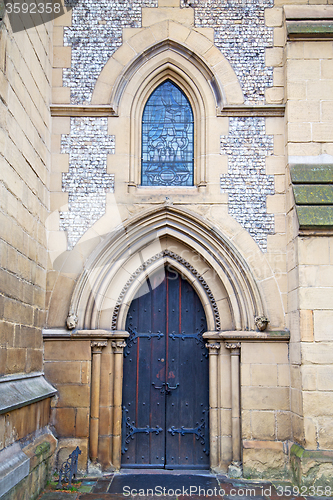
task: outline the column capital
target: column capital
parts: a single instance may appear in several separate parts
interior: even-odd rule
[[[107,346],[108,343],[107,340],[92,340],[91,343],[92,352],[95,353],[100,353],[102,352],[102,348]]]
[[[127,345],[125,341],[121,340],[117,341],[113,341],[111,345],[112,345],[113,350],[114,354],[123,354],[123,350],[126,346]]]
[[[225,345],[226,348],[231,350],[232,352],[240,349],[241,347],[241,343],[239,342],[226,342]]]
[[[220,347],[220,343],[216,342],[214,343],[206,343],[206,347],[209,351],[209,355],[218,355],[219,350],[221,346]]]

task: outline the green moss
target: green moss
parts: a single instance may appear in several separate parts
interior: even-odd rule
[[[47,454],[50,450],[51,447],[49,442],[45,441],[44,442],[40,444],[36,447],[35,454],[37,456],[44,455],[42,454]]]
[[[310,165],[302,164],[298,164],[290,167],[291,179],[294,184],[315,184],[317,183],[322,184],[329,183],[333,183],[333,164],[318,164]]]
[[[325,228],[333,226],[333,206],[297,206],[296,210],[298,217],[300,228]]]
[[[329,205],[333,204],[333,184],[315,184],[313,185],[297,185],[293,186],[293,190],[295,199],[297,205]]]
[[[290,450],[290,456],[296,456],[300,458],[303,456],[305,450],[304,449],[304,448],[296,444],[293,444]]]
[[[329,21],[324,22],[318,21],[320,22],[294,22],[288,23],[287,28],[287,34],[292,37],[306,35],[310,37],[322,36],[320,37],[331,36],[333,33],[333,23]]]

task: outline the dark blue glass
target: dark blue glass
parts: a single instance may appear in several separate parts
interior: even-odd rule
[[[185,94],[170,80],[166,80],[152,92],[144,108],[142,123],[142,149],[141,182],[143,186],[192,186],[194,177],[194,129],[192,108]]]

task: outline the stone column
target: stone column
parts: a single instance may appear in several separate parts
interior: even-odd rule
[[[241,466],[241,428],[240,405],[240,349],[241,345],[240,342],[226,342],[224,346],[231,351],[231,386],[232,408],[232,442],[233,460],[231,466],[229,466],[229,474],[234,477],[241,477],[242,473]]]
[[[100,394],[101,368],[101,360],[102,348],[107,346],[107,340],[95,340],[91,342],[92,354],[92,368],[91,391],[90,425],[89,443],[90,453],[90,458],[93,463],[96,463],[98,459],[98,447],[99,425],[99,416]]]
[[[209,406],[210,404],[209,413],[210,437],[210,465],[212,469],[216,469],[219,464],[219,455],[218,451],[219,447],[219,433],[218,416],[219,412],[218,405],[218,356],[220,347],[220,343],[214,342],[209,342],[205,345],[209,351]]]
[[[113,425],[113,454],[112,452],[113,460],[113,465],[117,470],[120,469],[121,463],[121,444],[122,410],[122,392],[123,370],[123,350],[126,346],[126,342],[123,340],[117,340],[112,342],[112,346],[114,355],[114,394]]]

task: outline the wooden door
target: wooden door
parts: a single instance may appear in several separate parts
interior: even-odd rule
[[[127,319],[126,328],[130,334],[124,354],[123,413],[122,438],[122,467],[148,467],[177,469],[209,468],[208,389],[208,354],[202,335],[206,330],[206,320],[202,305],[191,284],[176,271],[170,268],[160,270],[148,279],[141,287],[130,307]]]

